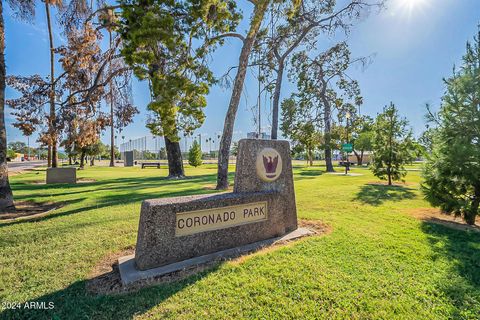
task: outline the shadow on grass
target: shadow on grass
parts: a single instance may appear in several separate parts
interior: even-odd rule
[[[437,285],[440,289],[456,308],[451,311],[451,319],[477,319],[480,312],[480,233],[472,230],[468,231],[457,230],[440,224],[429,222],[422,222],[422,230],[427,236],[432,249],[432,260],[436,261],[441,259],[449,263],[453,267],[448,276],[440,281]]]
[[[312,176],[319,176],[323,174],[324,172],[323,170],[315,169],[313,170],[302,170],[298,172],[298,175],[301,176],[309,177]]]
[[[18,224],[48,220],[59,217],[67,216],[89,210],[103,208],[116,205],[139,202],[148,199],[214,193],[219,191],[213,190],[207,190],[203,188],[198,188],[199,185],[215,182],[215,175],[211,175],[201,175],[189,177],[185,179],[174,180],[161,177],[136,177],[112,179],[103,180],[87,184],[79,184],[67,185],[63,184],[53,185],[36,185],[24,183],[15,184],[13,188],[14,192],[19,190],[33,192],[23,196],[17,196],[15,200],[21,200],[42,197],[37,191],[45,192],[45,196],[52,196],[56,197],[74,195],[79,197],[72,200],[64,201],[67,202],[76,203],[87,199],[86,196],[88,193],[88,200],[93,200],[88,202],[83,206],[77,205],[73,208],[64,207],[45,216],[29,219],[7,222],[0,224],[0,228]],[[175,191],[169,191],[165,192],[165,188],[171,186]],[[154,188],[159,188],[164,186],[163,190],[147,190]]]
[[[58,196],[81,193],[82,192],[116,190],[127,190],[133,187],[152,188],[170,185],[185,184],[190,182],[194,183],[198,183],[214,181],[215,177],[212,173],[211,175],[204,175],[192,176],[181,179],[169,179],[166,177],[153,176],[147,177],[137,177],[106,179],[105,180],[93,181],[88,183],[66,184],[38,185],[27,182],[11,183],[13,191],[37,191],[41,190],[50,195]],[[58,190],[72,190],[72,192],[56,193],[54,192]],[[93,190],[87,189],[89,188],[96,188]],[[23,197],[16,197],[20,199]]]
[[[356,195],[355,200],[363,203],[372,205],[377,206],[382,204],[387,201],[399,201],[407,199],[411,199],[415,197],[415,192],[414,194],[413,189],[402,186],[392,185],[394,186],[382,185],[371,184],[367,184],[362,186],[360,190]]]
[[[218,270],[220,264],[217,265],[204,271],[181,280],[145,288],[135,292],[112,295],[94,295],[88,292],[86,288],[89,282],[96,279],[78,281],[63,289],[34,299],[35,302],[45,302],[46,307],[53,302],[54,309],[38,310],[27,309],[5,310],[0,313],[0,319],[131,319],[146,312],[178,292],[200,280],[209,274]]]

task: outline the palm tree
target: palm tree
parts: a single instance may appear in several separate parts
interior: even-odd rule
[[[114,103],[113,86],[112,88],[113,82],[113,78],[109,83],[110,117],[110,123],[111,125],[110,130],[110,141],[111,139],[110,148],[110,162],[109,166],[114,168],[115,164],[115,151],[114,128]],[[108,32],[109,36],[109,50],[111,51],[113,46],[113,42],[112,33],[114,31],[114,27],[116,23],[117,18],[113,9],[106,9],[101,12],[100,16],[100,20],[102,24]]]
[[[49,153],[48,166],[57,167],[57,134],[55,126],[56,126],[55,97],[55,70],[54,66],[55,58],[55,49],[53,41],[53,35],[50,12],[50,6],[61,7],[63,1],[59,0],[44,0],[46,13],[48,32],[49,36],[50,54],[50,79],[51,83],[50,94],[50,113],[48,121],[49,125]]]
[[[0,1],[0,211],[5,211],[14,208],[13,194],[10,186],[8,177],[7,152],[7,145],[5,119],[5,98],[6,76],[5,53],[5,29],[3,17],[3,1]],[[26,20],[34,16],[34,0],[8,0],[7,2],[19,18]]]

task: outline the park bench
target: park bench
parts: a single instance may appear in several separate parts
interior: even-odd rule
[[[355,164],[354,162],[340,161],[339,162],[339,166],[346,166],[348,162],[349,166],[351,166],[355,165]]]
[[[142,169],[146,167],[157,167],[159,170],[160,166],[160,162],[147,162],[140,164],[142,165]]]

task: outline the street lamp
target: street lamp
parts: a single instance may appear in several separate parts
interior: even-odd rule
[[[347,146],[349,142],[349,136],[348,138],[349,130],[349,120],[351,117],[351,115],[349,111],[347,109],[346,116],[346,142]],[[349,170],[349,153],[350,152],[346,151],[346,162],[345,171],[345,175],[347,175]]]
[[[28,161],[32,160],[30,158],[30,150],[29,137],[30,137],[28,134],[27,139],[27,153]]]

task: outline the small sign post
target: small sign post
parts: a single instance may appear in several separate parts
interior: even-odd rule
[[[349,153],[353,151],[353,147],[351,143],[346,143],[342,145],[342,150],[347,153]]]
[[[345,174],[346,176],[349,170],[349,153],[353,151],[353,145],[350,143],[346,143],[342,145],[342,149],[346,154],[345,172]]]

